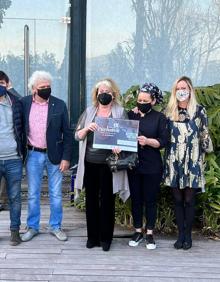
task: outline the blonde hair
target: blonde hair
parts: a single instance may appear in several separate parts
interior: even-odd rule
[[[92,91],[92,101],[94,106],[98,106],[98,102],[97,97],[99,87],[104,84],[106,86],[110,89],[114,98],[113,102],[120,104],[120,92],[119,88],[115,82],[110,78],[106,78],[97,82]]]
[[[193,118],[196,111],[197,104],[198,104],[196,100],[195,93],[193,87],[192,82],[190,78],[185,76],[182,76],[175,81],[173,85],[170,98],[165,112],[167,117],[171,119],[173,121],[177,121],[179,120],[178,109],[178,101],[176,97],[176,89],[177,85],[180,81],[184,81],[186,82],[188,86],[190,91],[190,95],[189,100],[187,105],[187,109],[190,119],[192,119]]]

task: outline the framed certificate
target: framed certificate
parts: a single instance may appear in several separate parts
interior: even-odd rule
[[[112,118],[108,118],[96,117],[94,122],[98,125],[98,129],[94,133],[93,148],[106,149],[111,149],[118,146],[121,150],[126,151],[137,152],[137,139],[139,128],[139,121],[135,120],[116,119]]]

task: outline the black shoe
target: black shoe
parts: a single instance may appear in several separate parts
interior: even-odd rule
[[[174,244],[174,248],[176,249],[180,249],[183,248],[183,240],[178,239]]]
[[[4,205],[2,204],[0,204],[0,211],[3,211],[4,209]]]
[[[86,247],[90,249],[94,247],[100,247],[100,242],[94,242],[87,240]]]
[[[111,242],[101,242],[101,244],[103,251],[109,251],[111,244]]]
[[[156,248],[156,243],[155,242],[152,234],[147,234],[146,236],[146,240],[147,244],[146,242],[146,248],[150,250],[152,250]]]
[[[132,237],[130,241],[128,243],[129,246],[134,247],[138,246],[139,244],[143,239],[143,234],[140,232],[135,232]]]
[[[20,235],[18,230],[14,230],[12,231],[11,232],[10,245],[12,246],[16,246],[22,242],[20,236]]]
[[[183,249],[186,250],[190,249],[192,246],[192,241],[185,241],[183,244]]]

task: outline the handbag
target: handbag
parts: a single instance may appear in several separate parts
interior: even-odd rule
[[[111,153],[106,159],[107,164],[112,172],[116,172],[118,171],[130,169],[131,170],[135,168],[138,164],[139,163],[138,158],[138,154],[134,152],[128,152],[122,151],[121,153],[117,154]]]
[[[204,153],[209,153],[213,152],[213,145],[212,140],[208,131],[209,130],[204,130],[200,135],[200,140],[201,148]]]

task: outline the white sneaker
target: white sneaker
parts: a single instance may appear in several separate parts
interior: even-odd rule
[[[30,228],[28,228],[27,232],[22,235],[21,240],[24,242],[29,241],[35,236],[39,233],[37,230]]]
[[[140,232],[135,232],[132,237],[133,238],[129,241],[128,245],[132,247],[134,247],[138,246],[143,239],[143,234]]]
[[[156,249],[156,244],[153,238],[153,235],[151,234],[147,234],[146,236],[146,240],[147,244],[146,242],[146,248],[150,250]]]
[[[63,230],[59,228],[58,229],[50,230],[50,233],[55,236],[56,236],[57,239],[61,241],[67,241],[67,236]]]

